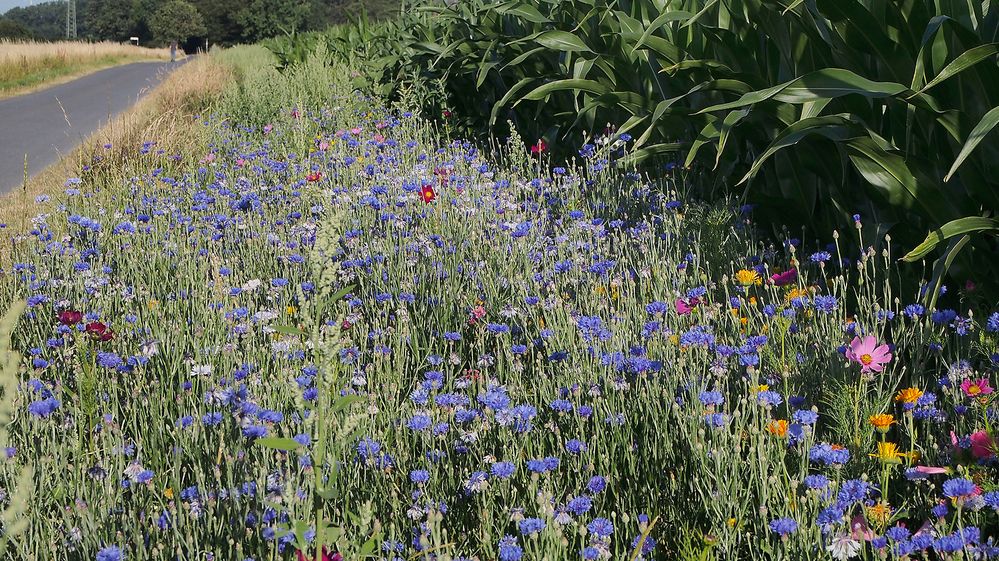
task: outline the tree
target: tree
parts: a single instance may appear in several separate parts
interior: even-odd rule
[[[243,3],[243,7],[237,14],[237,22],[243,27],[245,38],[252,41],[283,34],[294,29],[299,31],[309,28],[309,19],[313,12],[313,6],[311,0],[248,0]]]
[[[30,6],[12,8],[2,15],[4,19],[11,20],[27,28],[36,40],[50,41],[59,40],[65,38],[65,27],[66,5],[63,0],[38,3]],[[84,16],[87,12],[87,0],[77,0],[78,17],[78,33],[81,38],[87,36],[87,28]]]
[[[140,23],[138,5],[135,0],[88,0],[85,19],[87,24],[89,34],[95,39],[125,42],[136,33]]]
[[[244,41],[244,29],[237,19],[237,15],[243,6],[245,0],[192,0],[202,15],[207,29],[206,39],[213,44],[232,45]]]
[[[196,7],[190,3],[183,0],[167,0],[153,15],[149,21],[149,26],[155,40],[159,42],[184,41],[191,37],[203,37],[207,32],[202,16]]]
[[[0,17],[0,39],[25,40],[32,39],[33,36],[30,30],[22,24],[16,21],[4,17]]]

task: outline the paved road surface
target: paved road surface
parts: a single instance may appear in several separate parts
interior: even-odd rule
[[[25,160],[27,156],[29,176],[37,173],[71,151],[85,138],[106,124],[110,118],[127,109],[159,82],[168,71],[183,63],[141,62],[105,69],[64,84],[0,101],[0,195],[22,185]]]

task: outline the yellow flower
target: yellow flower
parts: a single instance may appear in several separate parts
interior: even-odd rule
[[[883,433],[887,432],[892,424],[895,424],[895,420],[893,414],[877,414],[869,417],[869,423],[879,431]]]
[[[923,395],[922,391],[916,388],[912,387],[900,390],[895,399],[896,401],[906,403],[914,403]]]
[[[897,444],[890,442],[879,442],[877,453],[871,454],[869,456],[879,459],[881,462],[895,464],[899,464],[907,454],[900,452]]]
[[[762,283],[759,273],[753,270],[742,269],[736,273],[735,277],[737,283],[743,286],[758,285]]]
[[[756,394],[769,390],[769,385],[763,384],[756,386],[755,390],[754,390]]]
[[[152,310],[157,308],[159,303],[158,300],[154,299],[150,300],[147,304],[148,309]]]
[[[293,315],[297,312],[297,308],[293,305],[289,305],[286,307],[286,311],[288,315]]]
[[[668,339],[670,343],[674,345],[678,345],[679,343],[679,336],[674,334],[675,335],[670,335]]]
[[[787,292],[785,299],[786,303],[789,303],[795,299],[808,296],[807,290],[797,288],[793,288]]]
[[[165,497],[169,500],[172,500],[174,496],[174,493],[172,489],[172,488],[167,487],[169,488],[164,489],[163,493]]]
[[[728,519],[727,524],[730,528],[734,528],[737,522],[736,518],[733,517]]]
[[[875,523],[876,526],[883,527],[888,523],[892,513],[892,509],[889,504],[883,502],[879,502],[874,505],[866,508],[867,519]]]
[[[770,433],[778,437],[782,438],[786,436],[788,428],[788,421],[782,419],[772,421],[767,425],[766,430]]]

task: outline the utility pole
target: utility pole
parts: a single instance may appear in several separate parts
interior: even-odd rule
[[[67,40],[73,40],[77,38],[77,23],[76,0],[67,0],[66,23],[66,30],[65,32]]]

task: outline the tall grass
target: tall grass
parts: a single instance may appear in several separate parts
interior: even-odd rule
[[[762,242],[747,208],[701,205],[681,197],[681,175],[650,179],[613,167],[634,145],[617,133],[597,138],[573,165],[552,167],[546,155],[532,157],[516,132],[492,154],[448,134],[423,117],[350,90],[352,68],[315,54],[282,73],[249,65],[258,55],[237,53],[243,84],[224,91],[187,146],[158,144],[154,135],[95,151],[64,190],[34,204],[30,226],[8,233],[13,253],[0,284],[0,300],[28,302],[11,347],[23,354],[0,486],[33,497],[20,517],[31,521],[10,543],[11,558],[119,560],[216,559],[291,560],[297,547],[315,554],[318,538],[347,559],[508,561],[642,559],[970,559],[988,555],[999,521],[992,381],[999,366],[999,314],[992,307],[927,310],[912,303],[920,294],[896,290],[891,247],[869,249],[880,236],[859,220],[849,223],[861,243],[828,233],[828,245]],[[894,345],[890,350],[846,352],[864,336]],[[17,479],[30,468],[29,489]]]
[[[990,133],[999,122],[999,67],[996,62],[999,13],[994,2],[913,0],[774,1],[770,0],[645,0],[540,2],[473,0],[466,2],[423,2],[398,21],[372,25],[365,21],[325,33],[325,42],[341,60],[368,60],[359,70],[372,86],[396,95],[415,81],[438,82],[444,95],[434,99],[434,114],[446,109],[468,130],[500,133],[511,120],[528,138],[543,138],[556,153],[573,155],[580,134],[591,138],[610,126],[637,139],[628,161],[689,166],[704,192],[738,196],[759,206],[760,215],[777,225],[805,226],[812,237],[859,213],[911,250],[933,230],[939,250],[912,253],[912,261],[937,256],[940,272],[951,263],[955,279],[988,285],[999,295],[991,255],[999,249],[999,238],[969,238],[967,234],[997,232],[999,137]],[[273,47],[281,57],[301,56],[296,45],[278,42]],[[968,254],[954,261],[956,250],[967,245]],[[317,37],[302,37],[299,44],[317,43]]]
[[[169,60],[169,49],[155,49],[111,42],[88,43],[84,42],[55,42],[15,41],[3,39],[0,43],[0,98],[63,77],[106,66],[141,60]]]

